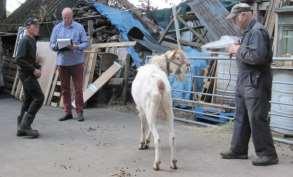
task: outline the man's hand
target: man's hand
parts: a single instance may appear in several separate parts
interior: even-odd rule
[[[238,51],[240,47],[240,45],[238,44],[232,44],[228,49],[228,53],[231,55],[235,55]]]
[[[33,73],[35,77],[36,76],[37,78],[41,77],[41,70],[39,69],[35,69]]]
[[[71,50],[77,49],[78,47],[78,45],[72,44],[74,45],[70,45],[68,48]]]

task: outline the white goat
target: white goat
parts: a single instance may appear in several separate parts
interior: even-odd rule
[[[154,170],[160,170],[160,149],[159,147],[160,143],[160,139],[157,128],[157,120],[159,117],[169,122],[169,141],[171,152],[170,167],[173,169],[177,169],[177,161],[175,158],[175,144],[174,121],[174,116],[172,106],[171,91],[171,87],[167,76],[171,73],[175,74],[179,80],[184,80],[187,69],[187,67],[189,64],[184,54],[181,50],[177,49],[178,50],[169,51],[161,55],[152,57],[149,64],[147,64],[139,68],[136,76],[132,84],[132,96],[136,105],[137,109],[139,113],[138,115],[141,121],[141,134],[139,150],[148,149],[150,141],[150,137],[152,133],[154,139],[155,153],[155,160],[153,166]],[[148,123],[148,132],[146,132],[147,128]]]

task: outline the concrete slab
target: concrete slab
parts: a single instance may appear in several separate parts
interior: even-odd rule
[[[36,120],[33,126],[40,130],[42,136],[38,139],[27,139],[16,137],[16,117],[20,109],[20,103],[10,98],[2,98],[0,101],[0,177],[114,177],[127,177],[131,176],[144,177],[244,177],[259,177],[263,176],[270,177],[289,177],[293,176],[292,164],[293,164],[293,153],[288,146],[277,144],[278,152],[280,156],[280,164],[275,166],[265,167],[253,167],[250,160],[221,160],[218,153],[228,148],[231,134],[231,130],[226,128],[201,128],[180,123],[176,123],[177,147],[177,156],[179,169],[175,171],[169,168],[169,153],[166,129],[162,129],[162,171],[156,172],[152,170],[152,164],[154,157],[153,145],[150,150],[142,151],[138,151],[139,137],[139,121],[134,113],[127,113],[117,112],[110,109],[89,109],[85,110],[86,122],[80,122],[72,120],[64,122],[58,122],[57,119],[63,114],[61,109],[49,107],[43,107]],[[250,159],[253,157],[253,148],[251,148]]]

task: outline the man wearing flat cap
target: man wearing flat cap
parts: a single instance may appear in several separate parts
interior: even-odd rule
[[[24,25],[26,29],[26,33],[24,37],[20,40],[16,56],[16,62],[19,73],[19,77],[23,85],[24,97],[20,114],[17,118],[17,136],[28,136],[32,138],[35,138],[39,136],[39,131],[31,129],[31,125],[33,122],[37,113],[41,107],[44,100],[44,96],[40,86],[37,80],[41,75],[41,66],[37,63],[36,56],[36,38],[39,34],[39,23],[37,19],[32,16],[25,21]]]
[[[251,135],[257,157],[251,164],[258,166],[272,165],[278,163],[278,157],[274,145],[270,128],[270,121],[268,115],[270,107],[269,101],[271,98],[272,76],[270,67],[272,60],[272,47],[269,35],[265,27],[254,19],[252,9],[248,4],[242,3],[234,5],[228,17],[226,18],[232,20],[235,25],[238,26],[242,33],[241,43],[232,45],[228,50],[231,55],[235,55],[238,68],[238,74],[236,90],[236,110],[233,135],[230,150],[226,152],[220,153],[223,159],[248,159],[248,146],[250,137]]]

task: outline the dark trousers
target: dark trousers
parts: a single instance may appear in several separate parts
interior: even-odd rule
[[[236,113],[235,118],[233,135],[231,145],[231,150],[236,153],[246,154],[248,151],[248,146],[250,137],[251,135],[255,150],[256,154],[259,156],[277,156],[276,151],[274,146],[271,132],[270,127],[270,120],[268,116],[268,113],[270,109],[270,105],[269,100],[270,100],[271,90],[270,86],[271,80],[266,77],[260,78],[257,82],[250,84],[251,80],[255,82],[254,76],[250,79],[244,79],[249,80],[249,84],[246,83],[246,81],[238,82],[243,84],[238,85],[238,91],[236,97]]]
[[[66,114],[72,114],[71,95],[70,81],[72,77],[72,80],[74,85],[75,91],[75,96],[76,112],[80,114],[83,110],[84,103],[83,98],[83,64],[77,64],[79,65],[69,66],[60,66],[59,69],[60,76],[61,82],[61,90],[63,98],[64,110]]]
[[[39,83],[35,77],[30,75],[28,76],[21,74],[19,75],[20,79],[23,85],[24,97],[23,104],[22,102],[21,115],[22,115],[26,112],[31,115],[34,116],[35,116],[43,104],[44,100],[44,95],[39,84]]]

